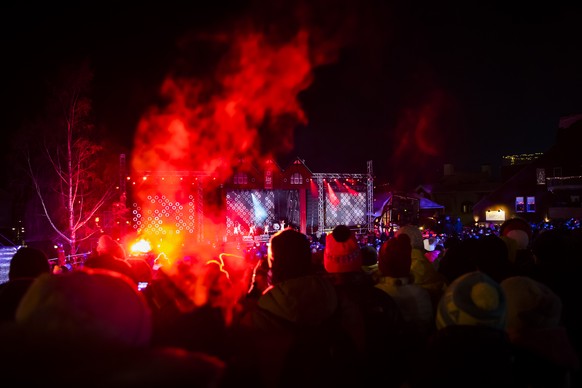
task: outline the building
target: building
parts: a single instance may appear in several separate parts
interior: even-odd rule
[[[512,160],[517,160],[511,167],[515,169],[514,174],[505,181],[499,187],[473,206],[473,213],[476,222],[502,222],[506,219],[517,216],[526,219],[531,222],[538,222],[551,219],[582,218],[582,205],[581,201],[582,191],[582,114],[561,118],[555,144],[542,154],[528,155],[521,157],[513,156]]]
[[[495,190],[500,184],[498,180],[493,176],[490,165],[482,165],[480,172],[455,171],[453,164],[445,164],[443,170],[443,176],[433,184],[419,186],[416,191],[444,207],[442,213],[447,215],[452,219],[460,219],[463,225],[474,223],[473,207],[486,196]]]

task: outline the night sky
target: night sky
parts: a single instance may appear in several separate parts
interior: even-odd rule
[[[404,2],[332,0],[296,2],[274,1],[215,1],[210,5],[163,2],[158,5],[110,6],[102,2],[46,9],[2,5],[2,14],[10,23],[1,25],[4,77],[1,88],[3,133],[12,133],[44,105],[44,83],[64,62],[87,57],[94,68],[93,98],[96,123],[101,132],[131,150],[138,121],[160,101],[160,89],[165,79],[179,76],[206,81],[214,79],[231,42],[241,28],[263,34],[272,47],[284,47],[298,30],[309,32],[311,75],[296,97],[306,120],[292,123],[292,149],[277,148],[280,140],[272,128],[289,117],[275,117],[273,110],[258,130],[261,150],[271,148],[283,168],[296,157],[301,157],[313,172],[366,173],[366,161],[372,159],[377,180],[400,185],[420,184],[440,171],[444,163],[454,163],[456,171],[477,171],[483,163],[498,168],[502,155],[543,152],[553,143],[560,117],[582,113],[582,54],[581,5],[530,4],[515,8],[485,4],[445,5],[435,2]]]

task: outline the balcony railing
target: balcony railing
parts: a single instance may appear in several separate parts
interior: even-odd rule
[[[551,177],[547,177],[546,180],[548,190],[573,189],[582,189],[582,175],[577,176],[573,176]]]

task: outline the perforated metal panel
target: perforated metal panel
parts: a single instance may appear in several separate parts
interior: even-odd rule
[[[359,225],[370,230],[373,228],[373,220],[371,217],[373,206],[373,176],[371,170],[371,162],[368,165],[368,174],[319,173],[313,174],[312,178],[317,182],[318,194],[318,230],[323,231],[332,229],[339,224],[344,224],[352,226]],[[349,179],[366,180],[365,190],[358,194],[336,193],[339,203],[333,204],[325,190],[326,181],[336,180],[334,179]]]
[[[226,230],[227,236],[231,236],[235,234],[235,225],[239,224],[241,228],[237,233],[240,234],[248,234],[251,225],[257,225],[263,228],[265,224],[271,224],[276,222],[274,213],[275,203],[275,196],[273,190],[239,190],[237,191],[229,191],[226,195]]]

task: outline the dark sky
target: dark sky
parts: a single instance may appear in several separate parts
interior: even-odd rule
[[[315,172],[366,173],[366,160],[372,160],[379,180],[405,184],[421,182],[448,163],[453,163],[456,170],[477,171],[482,164],[500,165],[502,155],[543,152],[553,143],[560,117],[582,113],[582,52],[581,5],[531,4],[515,8],[485,4],[448,5],[438,2],[330,1],[306,1],[300,12],[297,1],[214,1],[207,5],[200,2],[164,2],[157,5],[108,5],[103,2],[78,6],[26,9],[22,6],[2,6],[2,15],[11,23],[1,25],[3,56],[2,109],[3,133],[12,133],[44,104],[43,81],[66,61],[87,56],[91,60],[95,74],[93,100],[97,126],[125,146],[130,147],[137,122],[144,112],[158,101],[160,83],[169,72],[188,71],[201,77],[214,65],[221,51],[196,41],[202,36],[231,35],[244,19],[272,38],[284,40],[285,34],[303,26],[318,38],[312,54],[333,45],[337,58],[313,69],[313,81],[297,96],[308,120],[294,130],[295,149],[280,158],[282,165],[298,156]]]

